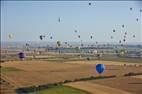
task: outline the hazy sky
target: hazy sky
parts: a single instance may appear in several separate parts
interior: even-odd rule
[[[142,2],[138,1],[83,1],[2,1],[1,4],[1,40],[4,41],[41,41],[38,36],[41,34],[46,34],[48,37],[46,37],[43,41],[54,41],[58,40],[63,41],[81,41],[79,40],[94,42],[96,41],[101,42],[117,42],[121,39],[123,39],[124,33],[127,32],[127,36],[126,41],[129,42],[142,42],[142,28],[141,30],[142,24],[142,11],[140,14],[140,9],[142,9]],[[9,39],[7,35],[12,34],[12,39]],[[116,31],[114,34],[112,31],[114,28]],[[89,39],[91,35],[93,35],[93,39]],[[59,16],[61,21],[59,23],[58,20]],[[78,33],[75,33],[74,30],[78,30]],[[52,36],[54,38],[51,40],[49,37]],[[89,7],[88,3],[90,2],[92,3]],[[124,23],[125,27],[123,29],[122,26]],[[77,38],[78,35],[82,36],[80,37],[82,38]],[[109,38],[113,35],[113,39]],[[134,9],[130,10],[131,6]],[[140,20],[136,21],[136,19],[137,18]],[[137,37],[133,38],[133,36],[134,35]]]

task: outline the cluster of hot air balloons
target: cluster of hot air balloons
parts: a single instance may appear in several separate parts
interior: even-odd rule
[[[118,40],[119,43],[121,44],[125,42],[126,42],[127,34],[127,32],[125,32],[123,36],[122,34],[123,38]],[[76,28],[74,31],[77,36],[77,38],[81,40],[81,46],[84,46],[83,42],[82,44],[81,36]],[[48,38],[53,39],[53,36],[49,35],[51,36],[41,35],[43,34],[39,35],[39,39],[42,40],[43,40],[47,37],[50,37]],[[61,41],[57,41],[56,43],[59,48],[61,45]],[[13,38],[13,34],[8,34],[8,38],[11,39]],[[61,17],[58,17],[57,21],[60,23],[61,21]],[[91,39],[95,38],[94,37],[92,34],[88,37]],[[124,23],[123,25],[122,23],[121,28],[125,28],[126,27]],[[113,33],[117,32],[117,30],[115,29],[112,30]],[[131,7],[128,9],[131,11],[133,11],[133,8]],[[87,4],[90,6],[93,4],[90,2]],[[115,38],[115,37],[111,35],[110,37],[111,39]],[[136,17],[136,21],[139,21],[139,19],[140,18]],[[26,43],[26,47],[29,47],[29,45],[30,44]],[[137,36],[133,34],[132,37],[134,38]],[[66,45],[70,45],[66,42],[65,43]],[[142,9],[140,9],[140,12],[142,12]],[[96,43],[97,44],[98,44],[97,40]],[[115,35],[116,34],[114,34],[114,35]],[[21,54],[21,56],[22,56],[22,55]]]
[[[123,38],[119,40],[119,43],[123,46],[123,43],[125,43],[126,42],[126,38],[127,38],[127,32],[124,32],[124,35],[122,35],[123,36]],[[130,11],[133,11],[133,8],[131,7],[131,8],[129,8]],[[122,28],[125,28],[125,25],[124,24],[122,24]],[[135,38],[136,37],[135,34],[132,35],[133,38]],[[112,30],[114,34],[116,31],[115,29]],[[114,36],[110,36],[111,39],[113,39],[114,38]],[[136,21],[139,21],[139,18],[136,18]],[[140,9],[140,12],[142,12],[142,10]],[[122,42],[124,42],[122,43]]]

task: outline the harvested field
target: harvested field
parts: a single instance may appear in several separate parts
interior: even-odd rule
[[[17,87],[23,87],[37,85],[48,83],[62,82],[65,80],[74,80],[80,78],[88,77],[93,76],[99,76],[97,72],[95,71],[95,67],[96,63],[100,63],[101,61],[93,61],[95,62],[90,61],[90,64],[88,60],[85,64],[85,61],[84,63],[80,61],[60,63],[51,62],[43,61],[12,61],[14,62],[10,62],[2,63],[2,67],[15,67],[16,69],[23,70],[21,71],[8,72],[2,73],[2,77],[6,78],[7,79],[13,84]],[[127,73],[132,72],[142,72],[142,67],[128,66],[126,66],[118,65],[112,62],[109,63],[108,61],[102,61],[102,64],[103,62],[106,66],[106,71],[101,75],[106,76],[114,75],[118,76],[122,76]],[[114,65],[111,64],[113,63]]]
[[[125,91],[129,92],[133,94],[141,94],[142,90],[141,86],[142,88],[142,80],[137,78],[131,77],[120,77],[116,78],[113,78],[101,80],[96,80],[88,81],[94,84],[97,84],[110,87],[113,88],[119,89]]]
[[[6,80],[1,79],[0,82],[0,93],[3,94],[17,94],[15,92],[15,88],[8,82],[4,81]]]
[[[131,94],[131,93],[118,89],[105,86],[97,84],[92,83],[87,81],[83,81],[81,82],[77,82],[66,84],[64,85],[69,86],[83,90],[85,90],[93,94]]]

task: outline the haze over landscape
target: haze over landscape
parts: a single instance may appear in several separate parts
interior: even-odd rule
[[[105,0],[97,1],[99,0],[89,1],[73,1],[55,1],[48,1],[44,0],[40,1],[33,0],[29,1],[5,0],[1,0],[1,36],[0,59],[0,94],[141,94],[142,92],[142,1],[138,0],[136,1],[130,0],[120,1]]]

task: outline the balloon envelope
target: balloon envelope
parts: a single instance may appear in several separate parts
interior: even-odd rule
[[[122,26],[124,29],[124,24]]]
[[[136,18],[136,22],[137,21],[140,19]]]
[[[104,64],[97,64],[96,66],[96,70],[100,75],[105,69],[105,68]]]
[[[113,29],[113,32],[115,32],[115,29]]]
[[[60,16],[58,19],[58,22],[60,22]]]
[[[91,3],[87,3],[90,5],[91,5]]]
[[[57,41],[57,46],[60,47],[61,46],[61,42],[59,41]]]
[[[25,53],[23,52],[19,52],[19,54],[18,54],[20,59],[26,58],[25,57]]]
[[[42,35],[39,36],[40,38],[41,41],[43,38],[43,36]]]
[[[10,34],[8,35],[9,39],[12,39],[13,35],[12,37],[12,34]]]

